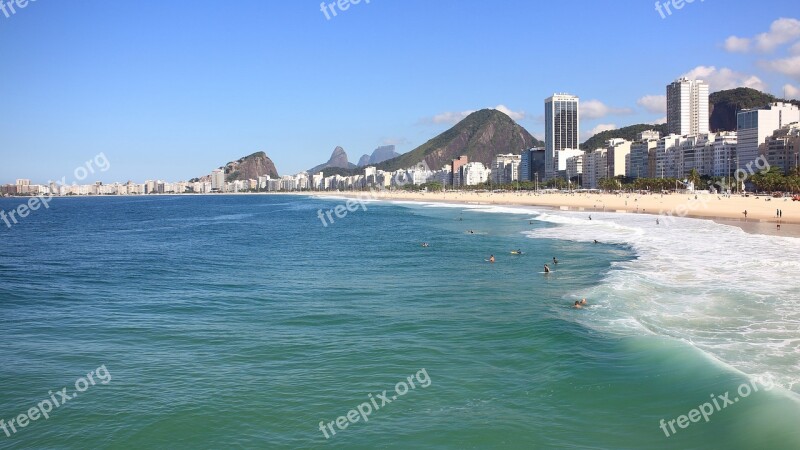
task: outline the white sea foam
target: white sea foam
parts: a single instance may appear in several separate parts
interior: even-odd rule
[[[530,237],[630,245],[639,257],[635,260],[616,264],[606,278],[591,290],[579,295],[589,297],[596,306],[580,316],[586,325],[618,333],[640,333],[644,331],[685,341],[722,363],[751,376],[772,376],[781,387],[800,393],[800,295],[796,278],[800,270],[800,239],[748,234],[737,227],[722,225],[706,220],[679,218],[667,223],[656,224],[656,217],[649,215],[599,213],[589,213],[549,211],[541,213],[533,219],[559,225],[526,232]]]

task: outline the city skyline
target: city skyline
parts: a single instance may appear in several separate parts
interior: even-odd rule
[[[90,156],[104,151],[116,165],[98,181],[192,178],[249,153],[265,150],[281,173],[295,173],[323,162],[335,146],[342,145],[353,160],[383,144],[395,144],[401,154],[409,151],[453,125],[471,111],[492,106],[506,113],[540,139],[545,136],[541,100],[554,92],[569,92],[581,98],[581,142],[595,132],[636,123],[658,123],[667,117],[663,85],[682,76],[707,80],[711,92],[743,85],[790,98],[798,96],[798,21],[768,11],[788,10],[789,1],[773,1],[768,4],[730,6],[705,2],[661,17],[647,2],[582,5],[582,14],[571,15],[575,28],[589,29],[598,17],[612,17],[631,26],[588,39],[578,33],[556,41],[547,40],[551,26],[534,29],[522,24],[531,18],[552,19],[569,14],[572,5],[487,5],[477,2],[434,4],[409,2],[402,5],[371,2],[327,20],[315,1],[268,5],[245,1],[221,12],[213,6],[176,1],[146,9],[123,4],[33,4],[3,20],[0,35],[18,44],[1,51],[10,73],[1,112],[11,119],[0,124],[0,146],[3,150],[0,183],[10,183],[21,177],[37,180],[57,179]],[[470,49],[490,47],[489,58],[467,71],[455,70],[454,62],[470,59]],[[479,30],[501,30],[502,45],[492,44],[487,32],[463,33],[464,22]],[[542,63],[564,54],[572,55],[558,70],[541,70]],[[737,26],[703,27],[709,17]],[[278,45],[282,38],[294,41],[293,53]],[[601,71],[583,69],[608,64],[609,56],[617,63]],[[171,25],[179,19],[187,28],[178,34]],[[620,46],[636,33],[638,45]],[[745,26],[736,18],[749,17]],[[645,50],[660,49],[648,57]],[[151,31],[142,35],[139,25]]]

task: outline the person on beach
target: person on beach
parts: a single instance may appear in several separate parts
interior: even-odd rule
[[[551,271],[548,265],[546,263],[544,266],[544,271],[546,274],[551,272]]]
[[[746,209],[743,213],[746,220],[747,216],[748,213]]]

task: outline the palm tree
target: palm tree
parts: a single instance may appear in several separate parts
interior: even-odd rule
[[[687,181],[692,183],[696,189],[699,187],[701,183],[701,177],[699,173],[696,169],[697,168],[692,168],[690,172],[687,175]]]

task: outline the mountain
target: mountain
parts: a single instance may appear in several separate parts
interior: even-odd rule
[[[785,100],[779,99],[772,95],[754,89],[741,87],[735,89],[719,91],[711,94],[709,97],[710,129],[712,132],[723,131],[735,131],[737,127],[737,112],[743,109],[763,107],[773,102],[787,102],[800,106],[800,101],[796,100]]]
[[[334,150],[328,162],[317,166],[309,170],[309,173],[317,173],[326,168],[334,168],[353,169],[357,167],[349,162],[347,154],[341,146],[337,146]]]
[[[370,160],[371,156],[366,154],[365,154],[363,155],[362,155],[357,164],[358,167],[363,167],[369,165]]]
[[[637,124],[614,130],[603,131],[593,136],[580,145],[582,150],[593,150],[597,148],[605,147],[606,141],[615,138],[620,138],[632,141],[636,140],[639,133],[643,131],[652,130],[658,131],[663,136],[668,134],[666,124],[660,124],[656,125],[648,124]]]
[[[481,162],[488,166],[495,155],[511,153],[518,154],[524,149],[544,145],[504,113],[493,109],[484,109],[471,114],[451,128],[412,151],[376,165],[378,169],[390,171],[411,167],[423,161],[433,170],[439,169],[461,155],[466,155],[470,162]]]
[[[256,179],[260,176],[268,175],[272,178],[279,178],[278,172],[272,160],[267,156],[265,152],[261,151],[228,163],[224,166],[219,168],[224,170],[227,181]],[[193,179],[189,181],[211,181],[210,174],[203,177]]]
[[[371,155],[363,155],[360,159],[357,165],[359,167],[363,167],[371,165],[375,165],[393,158],[400,156],[400,154],[395,151],[395,145],[387,145],[376,148]]]

